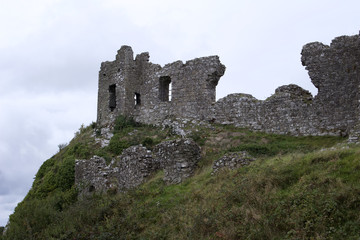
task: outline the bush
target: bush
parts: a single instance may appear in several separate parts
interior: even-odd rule
[[[96,122],[92,122],[90,126],[91,126],[92,129],[96,129],[97,125],[97,123]]]
[[[89,145],[85,143],[77,142],[79,143],[75,143],[74,146],[70,147],[69,152],[69,154],[74,156],[75,158],[86,159],[90,158],[92,154],[92,150],[91,150]]]
[[[143,144],[146,148],[150,149],[154,146],[154,142],[152,138],[146,137],[142,142],[142,146]]]
[[[59,152],[63,149],[69,144],[66,143],[60,143],[62,144],[58,144]]]
[[[122,140],[119,135],[117,135],[115,134],[111,139],[109,144],[107,148],[110,152],[116,155],[117,155],[121,154],[123,150],[129,147],[130,147],[130,145],[126,140]]]

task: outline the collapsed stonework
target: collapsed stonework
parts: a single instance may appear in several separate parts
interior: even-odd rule
[[[227,153],[222,157],[217,160],[213,163],[213,167],[212,175],[216,174],[218,171],[224,168],[229,169],[235,169],[248,165],[253,161],[256,159],[254,158],[248,154],[249,153],[245,151],[241,151],[239,152],[233,152]]]
[[[79,190],[81,195],[88,195],[97,192],[105,192],[112,190],[123,192],[139,185],[145,181],[147,177],[160,170],[164,170],[164,176],[163,180],[168,184],[175,184],[180,182],[193,175],[195,169],[200,158],[200,147],[191,139],[183,139],[165,141],[155,146],[153,152],[140,145],[130,147],[124,150],[122,154],[118,156],[107,165],[105,159],[101,157],[95,156],[88,160],[76,160],[75,169],[75,183]]]
[[[133,50],[128,46],[124,46],[119,50],[115,61],[102,63],[99,76],[98,111],[97,122],[99,126],[111,126],[115,118],[120,114],[134,117],[136,121],[151,124],[160,124],[168,118],[191,119],[234,125],[262,131],[281,134],[304,135],[332,135],[345,136],[351,134],[359,121],[359,85],[360,39],[358,34],[354,36],[343,36],[335,38],[329,46],[318,42],[310,43],[304,46],[301,53],[301,61],[308,71],[312,82],[318,89],[318,94],[314,97],[307,91],[293,84],[279,87],[272,96],[263,101],[246,94],[231,94],[215,102],[215,89],[220,77],[224,74],[225,66],[221,64],[218,56],[199,58],[188,61],[184,64],[180,61],[168,64],[163,67],[149,62],[149,53],[138,54],[133,60]]]

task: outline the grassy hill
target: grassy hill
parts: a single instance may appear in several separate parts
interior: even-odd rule
[[[111,191],[103,195],[95,195],[82,199],[77,199],[77,191],[74,185],[74,159],[86,159],[95,154],[103,157],[109,161],[126,147],[141,143],[150,149],[156,144],[164,140],[177,138],[170,128],[161,129],[153,126],[140,125],[120,116],[115,129],[115,134],[108,147],[101,148],[94,138],[95,124],[87,127],[81,127],[71,142],[51,158],[44,162],[36,175],[32,188],[11,217],[5,235],[1,239],[360,239],[360,146],[344,144],[345,139],[336,137],[296,137],[253,132],[231,126],[209,125],[187,126],[193,133],[189,135],[202,147],[202,157],[195,175],[179,185],[165,185],[162,180],[163,172],[160,171],[139,187],[122,194]],[[245,150],[258,159],[249,165],[237,170],[224,170],[212,176],[212,162],[228,152]]]

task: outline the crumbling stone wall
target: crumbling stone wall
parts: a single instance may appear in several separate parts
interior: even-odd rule
[[[243,167],[244,166],[248,165],[253,161],[256,159],[251,156],[245,151],[241,151],[239,152],[235,152],[227,153],[213,163],[213,168],[212,175],[216,174],[218,171],[224,168],[231,169],[231,170]]]
[[[200,147],[191,139],[186,138],[162,142],[155,146],[153,152],[140,145],[132,146],[124,150],[122,154],[113,159],[111,163],[107,165],[105,159],[101,157],[95,156],[88,160],[76,160],[75,169],[75,184],[79,188],[81,195],[87,195],[96,192],[105,192],[110,189],[122,192],[137,186],[144,182],[150,175],[160,170],[164,170],[164,176],[163,180],[168,184],[176,184],[193,175],[195,169],[200,158]]]
[[[104,192],[109,189],[117,187],[116,176],[119,170],[110,166],[114,163],[107,165],[105,159],[94,155],[91,159],[87,160],[76,160],[75,165],[75,185],[80,189],[83,194],[87,194],[95,192]]]
[[[307,91],[293,84],[279,87],[272,96],[263,101],[259,100],[247,94],[231,94],[215,102],[215,89],[220,77],[224,74],[225,66],[221,64],[217,56],[213,56],[191,60],[184,64],[180,61],[168,64],[163,67],[149,62],[149,53],[138,54],[134,61],[131,47],[124,46],[119,50],[115,61],[102,63],[99,75],[98,122],[100,126],[111,125],[117,115],[121,114],[134,117],[138,121],[150,124],[159,124],[170,118],[194,119],[202,121],[209,121],[224,124],[233,124],[237,126],[279,134],[306,135],[360,135],[358,130],[354,131],[356,125],[359,130],[359,85],[360,39],[358,34],[354,36],[343,36],[335,38],[329,46],[316,42],[306,44],[303,48],[301,54],[301,61],[308,71],[312,82],[318,89],[318,94],[314,97]]]
[[[218,123],[225,124],[233,124],[239,127],[244,127],[257,130],[280,134],[305,135],[317,135],[317,130],[313,127],[314,121],[313,117],[311,114],[313,106],[312,105],[312,97],[311,93],[294,84],[278,87],[272,96],[265,100],[258,100],[251,95],[243,94],[233,94],[219,100],[214,106],[212,118]]]
[[[116,158],[114,166],[118,171],[116,175],[118,187],[119,191],[124,191],[130,189],[143,183],[145,179],[153,173],[160,169],[160,164],[157,159],[152,157],[151,151],[140,145],[136,145],[128,148],[124,150],[122,154]]]
[[[310,43],[303,47],[301,60],[303,64],[309,72],[312,83],[318,88],[318,93],[314,100],[314,114],[318,122],[317,129],[324,129],[328,131],[338,131],[348,133],[358,121],[359,111],[359,94],[360,42],[359,35],[353,36],[343,36],[335,38],[329,46],[323,44],[318,42]]]
[[[117,55],[115,61],[102,63],[99,75],[98,110],[97,122],[101,126],[109,125],[114,121],[115,117],[120,114],[134,117],[137,121],[156,124],[171,116],[204,120],[209,114],[211,104],[216,101],[215,93],[215,89],[220,77],[224,74],[225,66],[221,64],[218,56],[203,57],[188,61],[185,64],[180,61],[165,65],[164,67],[149,62],[149,53],[138,54],[133,61],[133,52],[130,46],[122,46]]]
[[[201,151],[199,146],[191,139],[176,139],[178,140],[166,141],[161,143],[157,145],[154,149],[154,153],[162,165],[162,167],[164,170],[164,181],[170,184],[174,184],[182,182],[185,179],[193,175],[193,174],[201,155]]]
[[[293,84],[277,88],[275,94],[263,101],[258,100],[250,95],[242,94],[233,94],[217,101],[212,112],[211,119],[217,123],[228,124],[234,124],[241,127],[247,127],[254,130],[260,130],[273,133],[299,135],[346,135],[351,134],[354,128],[359,121],[359,85],[360,39],[358,35],[355,36],[344,36],[335,38],[329,46],[316,42],[307,44],[303,47],[301,60],[303,64],[309,72],[309,75],[313,83],[318,89],[318,94],[313,98],[309,92]]]

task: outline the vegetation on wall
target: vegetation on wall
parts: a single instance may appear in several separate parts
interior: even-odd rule
[[[139,187],[124,193],[109,193],[105,195],[96,195],[79,200],[74,185],[74,159],[86,159],[95,154],[105,156],[110,159],[121,152],[125,145],[143,144],[149,148],[168,138],[174,138],[169,129],[162,129],[152,126],[133,124],[119,120],[121,127],[115,131],[108,147],[102,148],[95,141],[92,127],[81,127],[75,138],[55,155],[43,163],[36,175],[32,188],[26,197],[17,207],[2,239],[358,239],[360,231],[360,153],[360,146],[339,144],[345,139],[333,137],[300,137],[282,136],[250,131],[229,126],[216,125],[196,127],[191,137],[202,146],[202,157],[196,174],[181,184],[167,185],[162,182],[163,172],[159,172]],[[257,160],[248,166],[237,170],[224,170],[211,176],[212,162],[228,151],[248,150]]]

